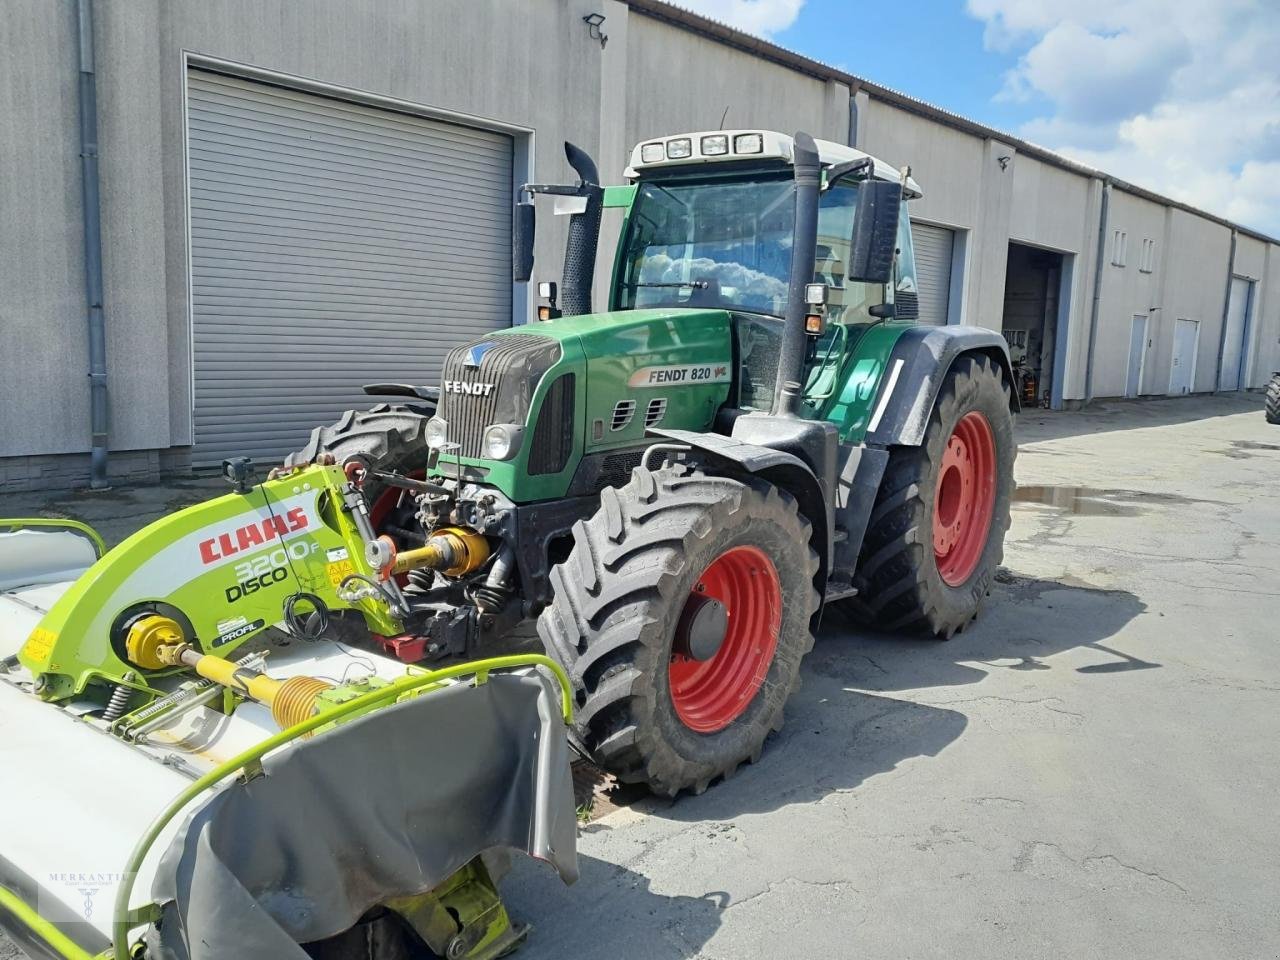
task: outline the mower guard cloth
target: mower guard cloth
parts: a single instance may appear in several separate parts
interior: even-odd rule
[[[478,854],[494,847],[511,847],[552,863],[567,884],[577,879],[576,819],[559,687],[537,672],[494,675],[481,685],[455,684],[374,712],[300,742],[263,762],[264,775],[232,783],[190,816],[160,861],[152,890],[163,916],[147,933],[149,956],[162,960],[307,960],[299,944],[324,939],[351,928],[369,908],[390,898],[418,894],[434,888]]]

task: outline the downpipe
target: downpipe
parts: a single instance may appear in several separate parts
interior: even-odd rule
[[[103,295],[96,82],[92,8],[92,0],[76,0],[79,69],[78,76],[79,104],[79,128],[83,213],[83,237],[89,354],[91,448],[90,456],[90,484],[93,489],[107,489],[108,399]]]
[[[795,185],[795,209],[792,258],[787,305],[772,412],[776,416],[797,416],[803,379],[803,369],[809,344],[804,325],[806,310],[806,287],[813,282],[816,251],[816,235],[819,205],[821,171],[818,152],[812,137],[801,131],[794,136],[793,165]]]

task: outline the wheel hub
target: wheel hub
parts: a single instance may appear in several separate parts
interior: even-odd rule
[[[994,509],[997,475],[994,434],[985,414],[971,410],[956,423],[943,454],[935,490],[932,532],[933,549],[939,575],[949,586],[959,586],[965,583],[977,568],[985,548]]]
[[[728,610],[722,602],[705,594],[693,593],[687,601],[676,631],[674,648],[677,653],[691,660],[702,662],[712,659],[721,649],[728,630]]]
[[[776,651],[782,616],[782,594],[779,576],[769,556],[756,546],[737,546],[724,551],[703,571],[685,603],[674,634],[669,669],[670,692],[675,711],[683,724],[695,732],[710,734],[726,728],[747,709],[764,683]]]

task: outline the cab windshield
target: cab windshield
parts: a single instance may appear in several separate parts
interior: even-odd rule
[[[619,279],[617,308],[674,307],[707,307],[728,309],[781,317],[786,313],[794,224],[794,181],[788,172],[745,178],[640,182],[632,208]],[[856,202],[857,184],[848,181],[822,193],[813,281],[831,286],[828,320],[850,322],[865,298],[864,284],[846,284],[844,276]]]

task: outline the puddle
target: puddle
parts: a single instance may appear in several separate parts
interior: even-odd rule
[[[1017,487],[1013,497],[1014,502],[1043,505],[1076,515],[1115,516],[1137,516],[1145,513],[1150,506],[1167,505],[1181,505],[1210,502],[1178,495],[1119,489],[1102,489],[1083,486],[1034,485]]]
[[[1231,446],[1235,449],[1228,451],[1222,451],[1226,457],[1238,459],[1245,459],[1249,457],[1249,453],[1242,453],[1237,451],[1280,451],[1280,444],[1275,444],[1249,440],[1236,440],[1231,442]]]

